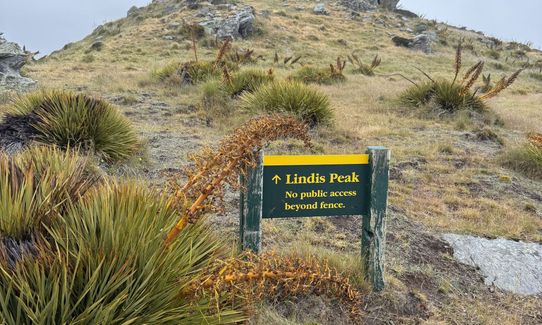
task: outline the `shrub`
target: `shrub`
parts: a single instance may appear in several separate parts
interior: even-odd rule
[[[479,111],[486,108],[484,101],[496,96],[511,85],[517,78],[523,69],[518,70],[508,78],[504,77],[492,86],[490,76],[484,78],[484,84],[473,91],[471,90],[481,75],[484,67],[484,62],[480,61],[472,67],[468,69],[461,80],[458,79],[462,64],[462,47],[460,43],[457,49],[455,63],[455,74],[452,81],[444,80],[435,80],[426,73],[420,70],[430,81],[419,84],[413,82],[409,79],[414,85],[406,90],[400,96],[401,103],[411,106],[420,106],[428,104],[432,104],[436,108],[446,112],[453,113],[464,110],[470,110]],[[483,90],[484,94],[478,95]]]
[[[82,94],[76,94],[65,91],[42,91],[29,94],[15,102],[11,110],[13,115],[28,115],[31,119],[31,125],[40,141],[50,144],[57,145],[63,148],[75,147],[94,152],[107,161],[112,161],[126,159],[134,153],[138,146],[137,136],[130,123],[115,107],[104,101]]]
[[[17,239],[33,236],[38,229],[49,224],[55,218],[66,209],[67,205],[75,201],[91,187],[97,179],[93,173],[91,163],[86,159],[81,157],[76,153],[62,153],[58,149],[45,147],[33,147],[12,157],[0,153],[0,238],[5,237]]]
[[[301,118],[305,121],[312,125],[321,124],[330,124],[333,118],[333,113],[327,96],[316,89],[298,82],[293,81],[280,81],[267,84],[259,88],[253,93],[244,93],[241,98],[243,108],[254,111],[281,112],[291,113]]]
[[[537,179],[542,179],[542,134],[531,134],[528,138],[528,142],[517,148],[510,150],[503,158],[503,164],[532,178]]]
[[[0,313],[5,324],[122,324],[128,323],[139,324],[226,324],[240,321],[244,318],[230,309],[224,309],[214,314],[207,313],[210,307],[205,299],[190,301],[179,296],[183,288],[198,280],[198,276],[214,259],[223,256],[222,246],[201,223],[187,228],[168,249],[164,248],[162,227],[171,223],[176,213],[168,204],[168,199],[158,195],[138,184],[129,183],[118,185],[113,184],[95,189],[78,205],[73,207],[46,232],[47,240],[34,258],[24,258],[11,270],[0,263]]]
[[[274,76],[271,69],[267,72],[261,70],[251,69],[243,70],[233,74],[231,76],[228,71],[224,69],[224,85],[223,87],[226,93],[233,97],[236,97],[240,95],[244,92],[254,92],[257,88],[274,80]]]

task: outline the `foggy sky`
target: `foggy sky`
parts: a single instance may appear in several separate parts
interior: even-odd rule
[[[494,36],[506,41],[532,42],[534,47],[542,49],[542,0],[518,0],[514,1],[506,0],[401,0],[400,4],[403,8],[425,16],[425,18],[437,20],[458,26],[465,26],[470,29],[482,31],[488,35]]]
[[[152,0],[0,0],[0,32],[4,32],[7,39],[26,45],[29,50],[35,51],[39,50],[41,54],[47,54],[54,50],[61,48],[67,43],[79,40],[86,36],[96,27],[105,22],[124,17],[127,11],[132,5],[141,6],[148,4]],[[536,47],[542,48],[542,21],[539,17],[542,13],[542,0],[524,0],[520,1],[498,0],[402,0],[401,4],[403,8],[422,14],[427,18],[435,19],[455,25],[463,25],[506,40],[513,40],[525,42],[531,41]]]

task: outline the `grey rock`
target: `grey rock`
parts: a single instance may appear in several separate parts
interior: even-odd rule
[[[523,295],[531,295],[542,294],[542,245],[535,243],[519,242],[503,239],[487,239],[478,237],[453,234],[446,234],[442,236],[454,248],[454,257],[462,263],[479,268],[484,277],[485,284],[498,287],[500,289]]]
[[[230,39],[247,38],[254,32],[255,13],[253,7],[244,7],[225,17],[213,17],[199,24],[204,28],[205,32],[220,39]]]
[[[378,5],[378,1],[376,0],[341,0],[339,3],[345,7],[354,11],[365,11],[372,10],[376,9]]]
[[[127,12],[127,17],[129,17],[135,15],[139,12],[139,8],[136,6],[132,6]]]
[[[20,69],[26,64],[28,57],[33,55],[23,50],[19,45],[13,42],[9,42],[4,39],[0,32],[0,91],[7,89],[16,90],[23,90],[34,87],[36,84],[35,80],[21,76]]]
[[[389,10],[394,10],[396,9],[399,2],[399,0],[378,0],[377,3],[382,7]]]
[[[402,37],[398,36],[393,36],[392,40],[396,46],[400,46],[422,51],[425,53],[432,53],[432,44],[437,40],[437,36],[435,32],[427,31],[417,35],[412,39]]]
[[[427,31],[415,36],[411,43],[411,47],[414,49],[420,50],[424,52],[425,53],[432,53],[432,44],[437,40],[437,36],[435,32]]]
[[[318,15],[329,15],[325,7],[325,4],[321,3],[319,3],[313,8],[313,12]]]

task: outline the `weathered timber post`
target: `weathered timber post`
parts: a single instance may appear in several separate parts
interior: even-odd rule
[[[261,250],[261,238],[262,236],[261,229],[262,209],[263,195],[263,152],[261,151],[257,154],[254,168],[249,168],[245,177],[241,177],[241,181],[245,190],[241,191],[240,204],[240,245],[241,250],[249,249],[258,254]]]
[[[365,275],[375,291],[381,291],[384,287],[384,261],[385,239],[386,216],[388,189],[390,150],[379,146],[368,147],[367,152],[369,154],[370,176],[369,182],[370,186],[369,190],[370,192],[369,205],[366,213],[363,217],[362,234],[362,242],[361,249]]]

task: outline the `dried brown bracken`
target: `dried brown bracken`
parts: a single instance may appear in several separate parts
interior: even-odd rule
[[[275,298],[284,299],[294,296],[312,294],[332,296],[340,300],[348,308],[353,322],[359,322],[361,314],[360,305],[362,296],[360,292],[354,288],[347,277],[328,265],[327,261],[323,261],[312,256],[304,257],[294,255],[284,256],[273,253],[266,253],[259,255],[249,252],[245,252],[240,256],[216,262],[212,273],[202,277],[183,290],[183,296],[197,299],[204,298],[210,298],[216,305],[226,293],[232,305],[245,305],[249,306],[256,301]],[[221,305],[216,306],[220,309]]]
[[[190,157],[194,164],[185,171],[188,179],[183,187],[177,186],[171,203],[182,211],[177,223],[169,232],[166,239],[166,247],[172,242],[180,231],[184,229],[188,224],[197,221],[206,208],[212,208],[217,206],[216,201],[221,201],[223,194],[222,184],[228,184],[234,188],[238,188],[238,174],[245,174],[246,168],[253,166],[257,152],[270,142],[283,138],[294,138],[304,141],[305,145],[310,146],[310,140],[308,134],[308,126],[294,117],[279,115],[273,115],[252,119],[243,126],[235,130],[232,135],[222,141],[218,149],[205,148],[201,152]]]

